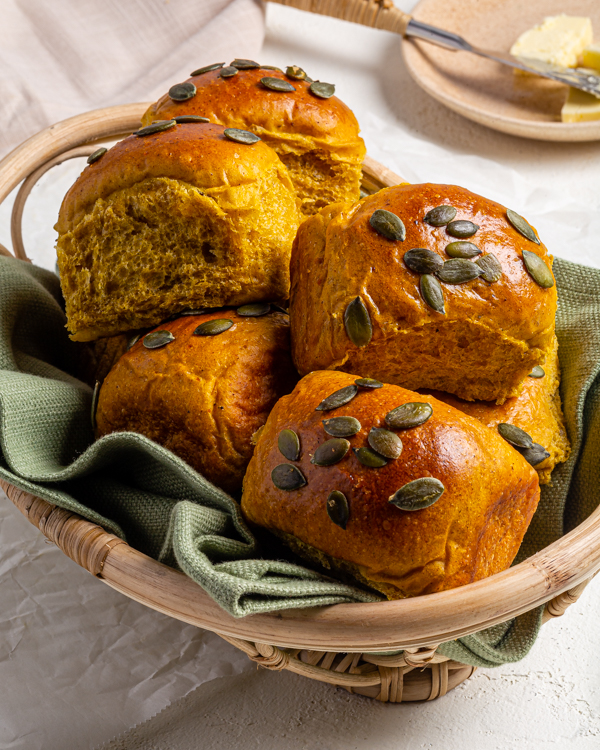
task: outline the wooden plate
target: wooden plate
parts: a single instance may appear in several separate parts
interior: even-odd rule
[[[600,121],[563,124],[560,120],[561,108],[566,96],[567,86],[540,77],[515,74],[511,68],[465,52],[454,52],[420,41],[407,39],[403,43],[403,55],[411,75],[426,92],[451,109],[476,122],[506,133],[534,139],[554,141],[587,141],[600,139]],[[414,9],[412,16],[418,20],[459,34],[479,48],[507,52],[520,34],[543,21],[544,17],[562,14],[591,17],[596,40],[600,39],[600,2],[594,0],[529,0],[421,0]]]

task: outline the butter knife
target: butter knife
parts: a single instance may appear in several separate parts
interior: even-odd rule
[[[416,38],[451,50],[468,52],[494,61],[572,86],[600,98],[600,75],[584,68],[569,68],[551,64],[535,59],[514,56],[508,53],[486,50],[475,47],[462,37],[453,33],[418,21],[396,7],[391,0],[269,0],[272,2],[321,15],[324,15],[398,33],[404,37]]]

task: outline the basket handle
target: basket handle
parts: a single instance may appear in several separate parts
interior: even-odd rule
[[[279,4],[305,11],[336,18],[364,25],[397,33],[404,36],[408,25],[411,20],[411,16],[398,9],[391,0],[269,0]]]

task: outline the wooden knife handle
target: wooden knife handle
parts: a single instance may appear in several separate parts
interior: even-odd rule
[[[324,15],[364,25],[397,33],[404,36],[411,16],[398,9],[391,0],[268,0],[285,6],[292,7],[317,14]]]

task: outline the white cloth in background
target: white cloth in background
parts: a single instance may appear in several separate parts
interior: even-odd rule
[[[260,0],[51,0],[3,0],[0,4],[0,111],[3,117],[0,132],[0,158],[24,140],[50,124],[91,109],[131,102],[155,100],[172,85],[189,77],[190,70],[215,62],[229,62],[236,57],[253,57],[260,51],[264,35],[264,13]]]

